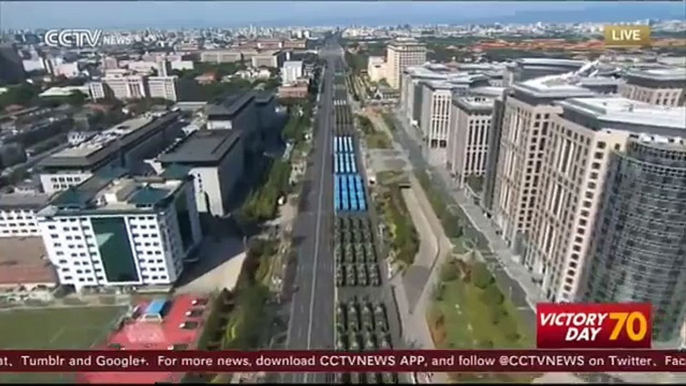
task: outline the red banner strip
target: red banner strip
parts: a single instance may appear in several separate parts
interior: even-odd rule
[[[0,351],[0,372],[330,372],[496,372],[686,372],[686,353],[674,351],[636,350],[611,351],[607,350],[570,351],[558,350],[478,350],[460,351],[434,350],[384,351],[357,353],[322,351],[266,351],[250,352],[228,351],[212,352],[190,351]]]

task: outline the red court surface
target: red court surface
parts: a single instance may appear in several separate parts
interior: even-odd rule
[[[143,320],[143,315],[150,301],[138,304],[138,310],[132,319],[124,322],[121,328],[111,334],[105,344],[93,347],[94,349],[111,350],[187,350],[196,348],[197,340],[204,327],[204,321],[210,311],[206,297],[185,295],[168,300],[162,315],[162,320]],[[134,372],[118,373],[104,372],[102,373],[79,373],[76,380],[80,383],[143,383],[170,382],[179,383],[184,373],[162,372]],[[194,322],[198,324],[191,329],[182,328],[181,325],[185,322]],[[192,304],[195,299],[205,299],[204,304]],[[186,315],[190,310],[194,310],[194,315]]]

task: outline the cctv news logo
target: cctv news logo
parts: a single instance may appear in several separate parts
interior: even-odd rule
[[[102,30],[76,29],[70,29],[56,30],[48,30],[44,37],[45,44],[52,47],[75,48],[94,48],[100,46],[128,45],[132,43],[132,39],[127,36],[121,36],[105,35]]]
[[[537,305],[537,347],[548,349],[644,349],[651,348],[651,334],[652,328],[651,305],[646,303],[588,304],[555,304],[543,303]]]

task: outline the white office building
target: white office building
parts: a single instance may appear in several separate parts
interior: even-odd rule
[[[77,290],[87,287],[135,287],[149,285],[172,285],[184,270],[183,261],[194,253],[201,240],[201,235],[192,185],[189,176],[185,179],[172,179],[157,177],[129,177],[122,173],[112,173],[93,176],[75,189],[59,193],[37,216],[48,257],[56,268],[61,284],[73,285]]]
[[[281,69],[281,76],[283,84],[291,84],[303,76],[303,61],[288,61],[284,63]]]
[[[10,193],[12,194],[0,194],[0,238],[7,237],[19,237],[40,236],[40,231],[36,217],[36,210],[38,210],[48,203],[49,196],[44,194]]]
[[[112,91],[113,96],[118,99],[139,99],[147,97],[148,94],[147,89],[147,80],[145,76],[141,75],[133,75],[129,74],[125,75],[117,74],[109,74],[102,79],[102,80]]]
[[[148,78],[148,84],[149,96],[152,98],[160,98],[172,101],[178,101],[178,76],[155,76]]]

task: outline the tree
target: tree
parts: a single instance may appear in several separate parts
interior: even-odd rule
[[[472,269],[470,274],[470,278],[473,284],[479,288],[484,289],[493,283],[494,279],[490,272],[484,263],[477,263],[472,266]]]
[[[86,102],[87,98],[82,92],[78,91],[72,91],[72,93],[66,98],[66,102],[71,105],[74,106],[81,106]]]
[[[10,105],[15,104],[26,106],[30,105],[35,100],[40,92],[40,87],[27,83],[23,83],[20,85],[11,87],[4,93],[0,94],[0,108],[4,108]]]
[[[454,280],[458,278],[458,276],[457,267],[452,263],[447,263],[442,266],[440,273],[440,280],[443,282],[449,282]]]
[[[489,285],[484,291],[481,296],[484,303],[491,305],[501,305],[504,300],[504,296],[500,290],[497,285]]]

